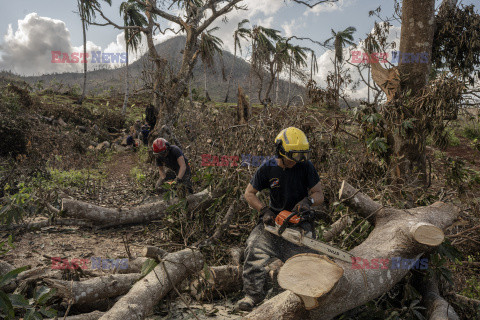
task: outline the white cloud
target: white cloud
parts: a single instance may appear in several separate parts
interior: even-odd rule
[[[76,66],[72,64],[57,64],[51,63],[52,57],[52,51],[72,52],[72,48],[70,42],[70,34],[64,22],[45,17],[41,17],[34,13],[30,13],[22,20],[18,20],[18,27],[15,33],[11,24],[9,25],[7,33],[4,37],[4,44],[0,47],[2,58],[0,61],[0,68],[6,70],[10,70],[20,74],[37,74],[70,71],[74,71]]]
[[[285,36],[288,37],[289,37],[293,36],[294,32],[293,31],[299,26],[297,25],[296,24],[296,20],[294,19],[287,23],[282,24],[282,28],[283,28],[285,32]]]

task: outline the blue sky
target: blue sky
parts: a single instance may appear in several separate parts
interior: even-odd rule
[[[51,50],[59,50],[66,52],[83,51],[81,22],[76,11],[76,0],[20,0],[14,1],[0,0],[2,3],[0,13],[0,69],[11,70],[20,74],[37,74],[70,71],[81,71],[81,65],[51,64]],[[243,0],[249,7],[248,11],[233,12],[228,15],[229,23],[225,24],[220,21],[216,23],[221,29],[215,34],[222,38],[227,50],[233,51],[232,34],[238,22],[245,18],[250,19],[252,25],[259,24],[280,30],[284,36],[295,35],[301,37],[309,37],[321,43],[331,36],[331,29],[338,31],[350,26],[356,27],[357,31],[354,36],[357,43],[367,35],[372,29],[377,17],[369,17],[367,12],[381,6],[381,16],[391,16],[393,12],[394,0],[340,0],[334,4],[321,4],[313,9],[284,0]],[[106,52],[124,52],[125,48],[121,31],[110,26],[104,27],[90,26],[87,35],[87,50],[100,50]],[[316,50],[320,70],[316,81],[324,85],[326,75],[331,69],[330,58],[333,52],[328,52],[323,48],[307,42],[301,43]],[[105,14],[113,20],[121,23],[118,11],[121,0],[112,0],[112,8],[103,3]],[[400,35],[399,24],[395,23],[391,40],[397,40]],[[468,0],[460,3],[471,4],[479,0]],[[161,35],[156,42],[162,42],[166,37]],[[436,8],[440,5],[441,0],[436,0]]]

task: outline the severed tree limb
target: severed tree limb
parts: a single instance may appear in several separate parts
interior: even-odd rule
[[[350,251],[353,256],[369,260],[376,259],[390,259],[394,257],[400,257],[408,259],[414,259],[433,248],[440,240],[442,231],[453,223],[459,213],[459,209],[452,205],[440,202],[424,207],[420,207],[404,210],[383,207],[345,182],[343,182],[339,198],[364,217],[368,217],[375,227],[365,241]],[[335,264],[342,268],[344,272],[342,276],[331,290],[324,293],[318,301],[318,307],[310,312],[311,318],[320,320],[332,318],[378,297],[388,291],[408,273],[408,269],[390,269],[389,266],[377,265],[378,269],[363,269],[353,268],[353,264],[334,259]],[[280,300],[292,302],[296,300],[292,297],[294,293],[287,293],[272,298],[248,315],[248,319],[289,319],[286,312],[284,316],[272,307],[281,305]],[[303,304],[291,304],[287,314],[300,312],[304,309]],[[302,278],[307,279],[311,276],[312,284],[318,275],[307,270],[302,270]],[[294,256],[289,260],[294,260],[298,256]],[[337,281],[332,276],[332,282]]]
[[[62,201],[62,209],[67,216],[78,219],[85,219],[94,222],[96,226],[115,226],[136,223],[141,223],[150,221],[159,218],[165,214],[169,206],[179,203],[180,200],[177,198],[171,201],[161,201],[147,204],[131,208],[106,208],[80,201],[64,198]],[[186,201],[190,211],[205,200],[212,199],[212,194],[206,189],[198,193],[187,196]]]
[[[93,278],[88,280],[80,281],[68,281],[49,279],[45,279],[45,282],[51,287],[57,289],[57,294],[66,300],[72,301],[72,304],[87,304],[95,302],[100,299],[115,297],[126,293],[140,277],[140,274],[120,274],[116,275],[111,275]]]
[[[332,224],[329,230],[324,231],[323,235],[323,239],[328,242],[333,240],[336,237],[346,228],[350,225],[352,224],[352,219],[348,216],[344,216]]]
[[[148,314],[152,312],[154,306],[172,289],[174,285],[178,284],[190,274],[198,271],[202,268],[204,263],[202,254],[197,249],[185,249],[183,250],[166,255],[162,263],[156,266],[150,273],[135,284],[126,295],[121,298],[112,308],[101,317],[102,320],[135,319],[144,319]]]
[[[146,246],[142,251],[142,255],[145,257],[157,260],[159,260],[159,257],[162,258],[168,254],[168,252],[158,247],[152,246]]]
[[[457,302],[457,303],[466,305],[472,307],[476,310],[479,310],[480,312],[480,300],[469,298],[459,294],[455,294],[454,297],[454,298]]]
[[[459,320],[459,317],[453,308],[439,293],[438,284],[437,280],[435,278],[429,279],[425,282],[424,289],[422,293],[425,303],[427,310],[427,318],[433,320],[438,320],[442,319],[449,320]]]

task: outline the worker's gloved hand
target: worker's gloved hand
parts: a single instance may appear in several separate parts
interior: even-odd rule
[[[155,187],[156,189],[160,189],[161,187],[165,182],[166,181],[162,178],[159,178],[156,183]]]
[[[295,210],[293,211],[300,212],[306,211],[311,209],[311,204],[312,206],[311,200],[308,198],[310,197],[306,197],[303,199],[295,205],[294,209]]]
[[[262,219],[264,224],[274,226],[275,224],[275,214],[267,205],[260,210],[260,212],[262,215]]]
[[[182,178],[176,177],[175,180],[176,183],[180,184],[184,182],[184,179]]]

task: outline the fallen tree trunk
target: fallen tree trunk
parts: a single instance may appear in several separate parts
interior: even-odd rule
[[[427,319],[434,320],[459,320],[460,318],[454,310],[452,306],[440,295],[436,279],[429,279],[425,284],[423,293],[423,297],[427,311]]]
[[[124,296],[107,312],[100,318],[103,320],[136,319],[144,319],[148,314],[152,312],[154,306],[172,289],[189,275],[198,272],[204,265],[202,254],[198,250],[192,249],[184,249],[184,250],[166,255],[162,261],[146,276],[136,283],[125,296]]]
[[[64,198],[62,201],[62,209],[67,216],[78,219],[83,219],[93,221],[97,227],[105,227],[147,222],[152,220],[157,219],[165,214],[168,207],[181,201],[177,198],[170,201],[161,201],[147,204],[131,208],[107,208],[80,201]],[[201,192],[191,195],[186,198],[189,210],[195,209],[198,205],[206,200],[212,199],[212,194],[206,189]]]
[[[88,304],[101,299],[119,296],[127,293],[136,281],[140,278],[140,274],[120,274],[116,275],[111,275],[100,277],[98,277],[83,281],[67,281],[51,279],[45,279],[45,282],[51,287],[57,289],[57,294],[66,300],[70,301],[74,304]]]
[[[453,205],[437,202],[429,206],[402,210],[391,208],[385,208],[365,195],[359,192],[347,183],[343,182],[340,192],[340,199],[362,216],[372,222],[375,227],[365,241],[349,252],[355,257],[360,257],[362,262],[373,262],[368,264],[369,269],[363,269],[363,264],[353,264],[334,259],[335,263],[344,270],[343,274],[336,284],[331,290],[325,293],[317,300],[318,306],[310,312],[311,318],[320,320],[332,318],[378,297],[389,290],[406,275],[409,269],[391,269],[385,264],[380,265],[379,262],[396,257],[401,257],[405,259],[415,259],[443,241],[443,229],[450,226],[459,213],[459,209]],[[282,305],[279,301],[299,301],[294,298],[295,293],[287,293],[274,297],[248,315],[248,319],[290,319],[287,315],[279,314],[277,309],[271,306]],[[289,308],[288,313],[301,313],[304,308],[303,304],[295,303]],[[312,284],[318,275],[303,269],[302,278],[312,278]],[[295,256],[289,260],[302,258]],[[337,282],[336,278],[332,277],[332,282]]]

